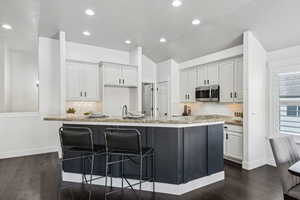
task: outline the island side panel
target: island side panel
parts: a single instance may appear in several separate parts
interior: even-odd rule
[[[208,175],[210,175],[219,172],[224,171],[223,146],[223,124],[219,124],[219,125],[208,126]]]
[[[154,127],[151,128],[152,132],[152,145],[155,151],[156,159],[155,158],[156,177],[156,181],[158,182],[174,184],[181,184],[183,181],[183,128],[164,128]]]
[[[207,136],[208,128],[207,126],[200,126],[198,127],[193,127],[185,128],[183,129],[184,135],[183,133],[184,141],[184,181],[185,183],[202,177],[207,176],[208,170],[208,161],[207,157],[208,155],[208,151],[207,146],[208,140]]]

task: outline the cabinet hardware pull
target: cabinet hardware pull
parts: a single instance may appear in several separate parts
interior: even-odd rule
[[[123,85],[124,83],[124,78],[123,80]]]
[[[190,99],[190,95],[188,94],[187,93],[188,99],[189,100]]]
[[[237,92],[235,92],[234,95],[235,98],[237,98]]]
[[[119,79],[119,84],[121,84],[121,79]]]
[[[87,95],[87,92],[84,92],[86,98]]]
[[[206,85],[206,80],[204,80],[204,85]]]
[[[207,84],[209,84],[209,80],[207,80]]]
[[[231,92],[230,94],[230,98],[233,98],[233,93]]]
[[[81,90],[80,95],[82,98],[82,92]]]
[[[228,140],[228,134],[226,132],[226,140]]]

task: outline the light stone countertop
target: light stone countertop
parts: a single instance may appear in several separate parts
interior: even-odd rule
[[[134,126],[157,127],[178,127],[176,128],[184,127],[203,126],[219,124],[224,124],[228,120],[232,120],[232,117],[225,116],[221,115],[207,115],[191,116],[169,117],[163,117],[159,118],[151,117],[147,117],[140,119],[123,119],[120,117],[93,118],[85,116],[79,116],[73,115],[75,116],[54,116],[44,117],[44,120],[53,121],[62,121],[62,123],[71,124],[75,124],[98,125],[109,125],[130,126]]]

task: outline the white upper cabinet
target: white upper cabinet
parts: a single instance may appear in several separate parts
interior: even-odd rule
[[[135,66],[124,65],[112,63],[104,63],[102,64],[103,68],[104,86],[108,86],[127,87],[137,87],[138,83],[138,74],[137,67]]]
[[[235,102],[243,102],[243,58],[241,57],[239,58],[237,58],[235,64],[235,89],[234,94]]]
[[[191,68],[189,69],[181,70],[180,73],[180,101],[183,102],[194,102],[195,100],[195,91],[197,78],[196,73],[196,68]]]
[[[99,68],[97,65],[91,64],[70,62],[66,64],[66,78],[67,100],[84,101],[96,101],[100,100],[99,95]]]
[[[104,66],[103,72],[104,84],[107,85],[119,85],[121,84],[122,68],[120,65],[112,63],[106,63],[102,66]]]
[[[99,100],[99,67],[95,65],[85,65],[87,64],[83,65],[81,70],[82,74],[81,76],[82,80],[81,79],[83,95],[85,100],[91,100],[91,101],[95,100]]]
[[[137,74],[138,74],[137,70],[137,67],[125,66],[123,66],[122,69],[122,83],[124,86],[133,87],[137,87],[137,81],[138,83],[137,77],[138,79]]]
[[[214,63],[207,65],[207,84],[210,85],[215,85],[219,84],[219,68],[218,63]]]
[[[198,67],[197,70],[197,82],[196,86],[198,87],[200,86],[217,85],[219,82],[219,74],[218,63],[211,63],[213,64],[203,65]]]
[[[206,85],[207,77],[207,67],[205,66],[199,66],[197,69],[197,85],[196,85],[197,87],[201,86],[205,86]]]
[[[225,61],[221,63],[220,63],[219,67],[220,77],[219,81],[220,83],[220,102],[233,102],[233,97],[234,79],[234,61],[232,60],[228,60],[230,61]]]
[[[81,66],[77,63],[67,63],[66,66],[66,85],[67,99],[70,100],[80,100],[80,99],[82,96],[81,85],[80,80],[81,82],[80,73]]]
[[[220,102],[234,102],[239,103],[243,102],[243,59],[244,58],[240,57],[239,58],[235,58],[221,62],[219,65],[219,74],[220,94]]]

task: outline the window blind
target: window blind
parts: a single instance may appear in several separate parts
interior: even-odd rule
[[[280,106],[279,127],[281,133],[287,133],[300,134],[300,73],[296,72],[294,73],[284,74],[280,74],[279,77],[279,102]]]

